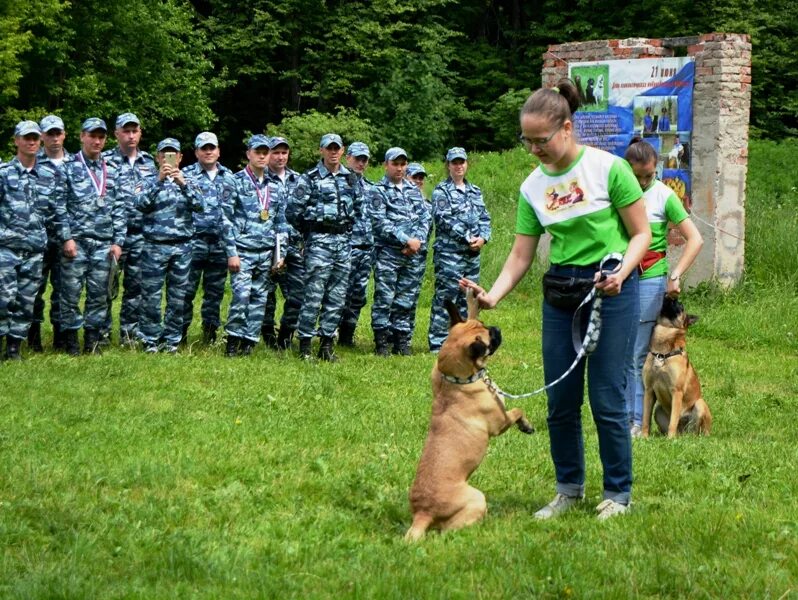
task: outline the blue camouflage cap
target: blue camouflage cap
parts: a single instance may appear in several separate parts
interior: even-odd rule
[[[279,136],[274,136],[269,139],[269,149],[273,149],[280,145],[286,145],[290,150],[290,145],[286,138]]]
[[[446,161],[451,161],[459,158],[467,161],[467,154],[464,148],[460,147],[453,147],[448,150],[446,156]]]
[[[364,156],[370,159],[370,152],[368,147],[365,143],[361,142],[354,142],[350,144],[347,150],[347,155],[357,157]]]
[[[107,132],[108,130],[107,126],[104,120],[96,117],[90,117],[85,120],[82,125],[81,130],[85,132],[92,132],[98,129],[101,129]]]
[[[425,175],[427,174],[422,164],[414,162],[408,165],[406,169],[406,176],[410,177],[421,174]]]
[[[196,136],[194,144],[195,148],[201,148],[206,145],[212,145],[218,147],[219,145],[217,136],[211,132],[206,131],[202,132]]]
[[[247,144],[247,148],[250,149],[262,147],[270,148],[269,139],[265,135],[259,134],[255,134],[250,137]]]
[[[179,141],[174,138],[165,138],[158,143],[157,148],[158,152],[164,151],[171,148],[179,152],[181,151],[181,146]]]
[[[392,147],[387,150],[385,154],[385,161],[395,160],[400,157],[408,158],[407,154],[402,148],[398,147]]]
[[[326,148],[330,145],[334,143],[340,147],[344,146],[342,139],[339,134],[329,133],[322,136],[320,142],[320,148]]]
[[[42,132],[48,132],[53,129],[65,130],[65,126],[63,121],[60,117],[50,114],[41,119],[39,125]]]
[[[135,114],[128,112],[118,115],[115,124],[116,128],[122,128],[127,124],[132,123],[141,126],[140,120],[138,118]]]
[[[39,126],[35,121],[28,120],[24,120],[17,123],[15,127],[14,136],[17,137],[23,136],[34,133],[41,136],[41,130]]]

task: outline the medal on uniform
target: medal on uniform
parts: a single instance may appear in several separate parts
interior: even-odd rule
[[[107,186],[107,169],[105,160],[100,157],[102,169],[101,175],[95,176],[94,172],[89,168],[82,150],[78,154],[80,161],[81,161],[90,177],[93,186],[98,197],[97,206],[101,208],[105,206],[104,195],[105,197]]]
[[[264,209],[260,211],[260,216],[261,220],[266,221],[267,221],[269,217],[269,213],[268,209]]]
[[[257,196],[260,208],[259,216],[262,221],[267,221],[270,215],[269,211],[270,201],[270,194],[268,184],[265,180],[265,176],[264,175],[265,191],[265,195],[261,190],[259,183],[249,165],[245,169],[255,189]]]

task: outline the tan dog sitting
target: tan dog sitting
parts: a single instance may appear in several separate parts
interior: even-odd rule
[[[666,296],[651,337],[650,350],[643,368],[644,396],[642,436],[649,437],[651,418],[656,405],[655,419],[661,432],[671,438],[686,431],[694,431],[708,435],[711,429],[712,417],[708,406],[703,398],[697,374],[687,356],[685,336],[687,328],[699,319],[695,316],[686,314],[682,305],[678,300]]]
[[[487,327],[476,318],[478,309],[476,301],[469,292],[469,319],[464,321],[454,303],[446,302],[450,318],[449,335],[441,348],[431,376],[434,397],[429,431],[409,496],[414,521],[404,538],[411,542],[422,537],[428,528],[444,530],[460,528],[475,523],[484,517],[487,507],[484,494],[468,484],[468,479],[484,458],[491,437],[502,434],[515,424],[526,434],[535,430],[518,407],[507,412],[502,398],[486,377],[484,371],[487,357],[494,353],[502,341],[498,327]]]

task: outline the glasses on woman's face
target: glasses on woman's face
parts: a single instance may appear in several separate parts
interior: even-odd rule
[[[523,133],[519,133],[518,139],[531,151],[535,146],[539,149],[543,149],[563,127],[562,123],[555,131],[545,138],[527,138]]]

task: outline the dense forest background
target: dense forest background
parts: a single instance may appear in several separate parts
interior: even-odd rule
[[[539,86],[542,56],[549,44],[594,39],[638,37],[677,37],[717,31],[750,33],[753,44],[753,97],[751,119],[753,136],[780,138],[795,135],[798,128],[798,4],[793,0],[668,0],[575,0],[376,0],[372,1],[298,0],[240,2],[233,0],[0,0],[0,127],[7,133],[20,118],[38,118],[52,111],[63,117],[71,134],[67,146],[75,149],[80,121],[89,115],[110,119],[130,109],[143,120],[146,147],[169,134],[189,143],[198,131],[210,128],[218,133],[223,147],[238,148],[247,132],[279,129],[297,139],[333,124],[382,148],[400,143],[416,158],[437,156],[452,143],[472,149],[501,149],[513,143],[514,120],[526,92]]]

